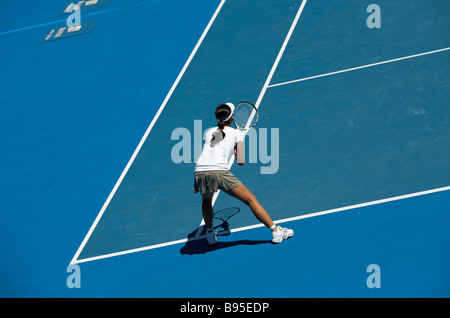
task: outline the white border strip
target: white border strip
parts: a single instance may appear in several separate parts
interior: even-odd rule
[[[205,29],[179,74],[163,102],[138,145],[133,154],[119,178],[100,211],[73,258],[70,264],[75,264],[80,254],[91,235],[116,192],[128,171],[147,138],[149,134],[174,91],[196,53],[217,16],[226,1],[227,0],[222,0],[216,10]]]
[[[443,187],[414,193],[378,200],[334,209],[333,209],[287,218],[273,221],[278,224],[295,221],[308,218],[356,209],[400,200],[446,191],[450,191],[450,186]],[[202,235],[197,237],[181,239],[154,245],[107,254],[73,261],[71,264],[76,264],[123,255],[173,245],[179,244],[204,238],[206,236]],[[264,225],[260,223],[257,224],[229,230],[232,233],[263,227]]]
[[[352,68],[342,70],[323,74],[304,78],[294,80],[280,83],[274,84],[267,86],[270,88],[279,86],[286,85],[299,82],[328,76],[342,73],[357,70],[375,66],[390,63],[422,56],[436,53],[444,51],[450,50],[450,46],[446,48],[440,49],[426,52],[394,59],[384,61],[370,64]]]

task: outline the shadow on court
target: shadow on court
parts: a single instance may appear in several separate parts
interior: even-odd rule
[[[268,244],[272,244],[271,240],[241,240],[225,242],[219,242],[213,246],[208,245],[205,239],[196,239],[198,240],[187,241],[184,247],[180,249],[180,254],[185,255],[204,254],[208,252],[211,252],[225,248],[241,245],[253,245]]]
[[[182,255],[189,254],[187,255],[203,254],[225,248],[227,248],[239,245],[255,245],[271,243],[271,240],[241,240],[224,242],[220,242],[220,236],[227,236],[231,234],[229,220],[240,212],[240,208],[236,207],[230,207],[214,212],[214,220],[222,221],[222,223],[213,227],[219,232],[219,242],[213,246],[209,246],[204,238],[194,239],[199,231],[200,227],[196,229],[187,236],[188,240],[183,248],[179,249]],[[199,236],[203,236],[206,235],[206,229],[202,224]]]

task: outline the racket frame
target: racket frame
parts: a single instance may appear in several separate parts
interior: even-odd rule
[[[259,119],[258,110],[255,105],[251,102],[244,100],[243,100],[236,103],[235,104],[235,111],[238,106],[238,105],[242,103],[246,103],[252,106],[254,108],[253,109],[247,122],[244,128],[240,127],[239,126],[236,122],[233,115],[233,121],[235,125],[237,128],[238,129],[244,132],[244,133],[248,131],[256,125]],[[249,125],[254,119],[256,115],[256,118],[252,126],[249,126]]]

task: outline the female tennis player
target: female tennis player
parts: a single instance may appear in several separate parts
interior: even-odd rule
[[[202,197],[202,212],[207,231],[206,239],[209,245],[217,244],[217,231],[213,231],[213,211],[212,202],[213,194],[219,189],[248,205],[257,219],[272,231],[272,243],[279,243],[293,235],[293,230],[276,226],[266,211],[251,192],[228,169],[228,162],[233,153],[237,159],[238,164],[242,166],[244,162],[243,134],[237,129],[231,128],[231,124],[233,120],[233,113],[235,106],[231,103],[227,103],[218,106],[215,111],[215,115],[218,122],[217,127],[209,130],[206,134],[205,143],[201,154],[196,163],[194,177],[194,193],[200,192]]]

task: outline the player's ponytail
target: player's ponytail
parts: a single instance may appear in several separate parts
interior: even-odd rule
[[[218,123],[217,125],[219,129],[223,131],[225,124],[226,123],[222,120],[220,119],[219,118]]]

